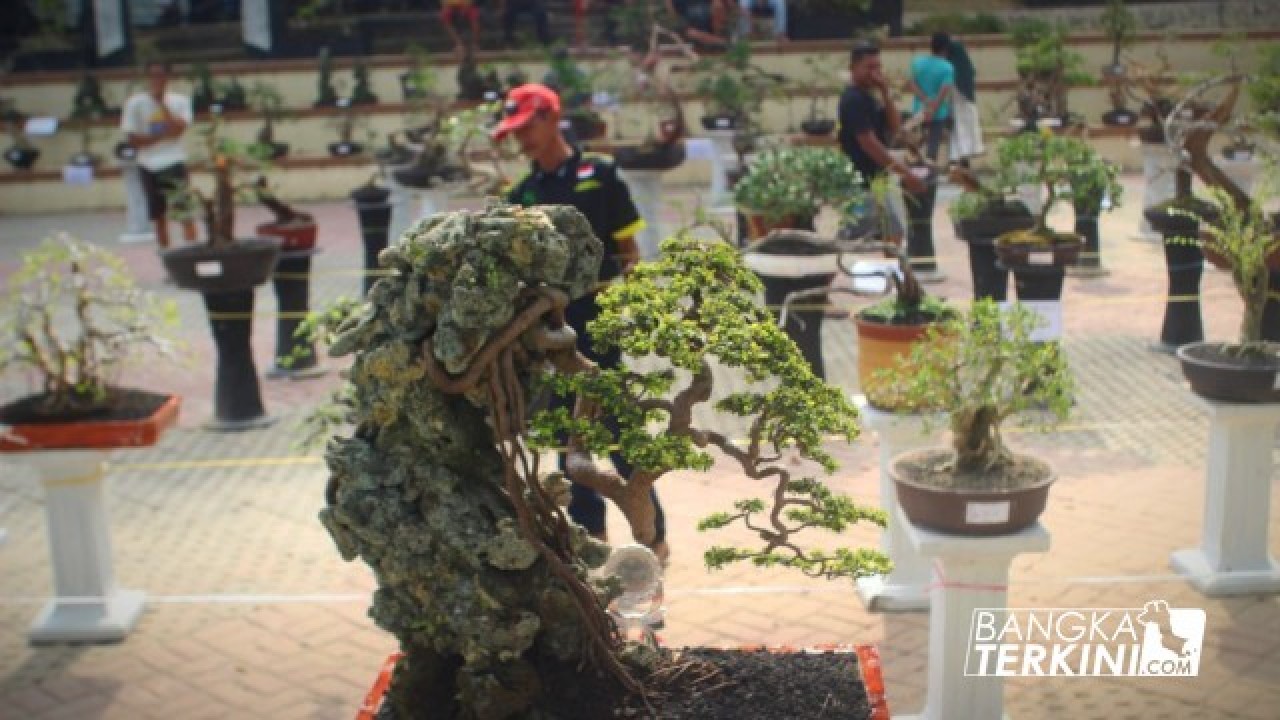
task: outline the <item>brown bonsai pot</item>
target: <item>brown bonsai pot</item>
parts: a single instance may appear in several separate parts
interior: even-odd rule
[[[858,341],[858,373],[859,385],[869,404],[879,409],[891,411],[914,411],[897,399],[890,383],[877,377],[881,371],[897,367],[903,358],[909,357],[915,344],[924,340],[934,322],[892,324],[864,316],[861,312],[854,315],[854,319]]]
[[[1010,268],[1036,265],[1058,267],[1074,265],[1084,244],[1084,237],[1075,233],[1060,233],[1049,231],[1049,236],[1031,231],[1015,231],[996,238],[995,251],[1001,263]]]
[[[175,423],[181,406],[181,398],[175,395],[164,395],[123,388],[116,390],[116,400],[100,410],[72,418],[42,416],[32,410],[39,397],[31,396],[20,399],[0,408],[0,422],[9,426],[5,434],[0,434],[0,452],[17,452],[58,449],[100,449],[153,446],[165,430]]]
[[[775,221],[769,221],[763,216],[744,210],[743,215],[746,221],[749,241],[755,241],[761,239],[774,229],[794,229],[798,227],[795,217],[788,217]]]
[[[1277,379],[1280,375],[1280,345],[1273,343],[1267,345],[1267,355],[1244,358],[1230,354],[1230,346],[1222,343],[1198,342],[1181,346],[1176,351],[1183,373],[1194,393],[1207,399],[1225,402],[1252,403],[1280,402],[1280,391],[1277,387]]]
[[[312,221],[303,221],[284,224],[274,222],[257,225],[256,232],[261,237],[278,238],[282,252],[290,252],[311,249],[316,245],[317,225]]]
[[[231,292],[253,288],[266,282],[271,275],[280,252],[280,244],[275,240],[267,238],[249,238],[223,245],[201,244],[173,248],[161,252],[161,258],[174,284],[181,288],[207,293]]]
[[[1017,461],[1034,470],[1028,480],[1012,488],[997,488],[945,487],[921,481],[918,469],[953,456],[953,451],[946,448],[929,448],[905,453],[895,458],[890,464],[889,473],[895,484],[898,501],[908,519],[916,526],[943,533],[971,536],[995,536],[1015,533],[1035,523],[1046,506],[1049,489],[1055,479],[1052,469],[1038,460],[1024,456],[1016,456]]]

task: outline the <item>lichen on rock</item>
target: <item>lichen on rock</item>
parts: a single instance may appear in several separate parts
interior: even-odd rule
[[[511,321],[524,290],[546,285],[578,298],[594,283],[603,250],[584,219],[572,208],[551,206],[529,209],[494,203],[483,211],[440,214],[416,224],[383,253],[379,262],[389,272],[372,287],[366,306],[339,329],[330,354],[354,354],[350,372],[354,433],[330,439],[325,455],[331,478],[321,519],[345,560],[360,558],[371,566],[379,584],[369,614],[377,624],[396,636],[407,655],[388,695],[396,718],[434,717],[508,718],[529,716],[540,695],[539,668],[546,662],[578,663],[585,644],[578,612],[561,582],[518,530],[514,510],[504,487],[503,462],[480,394],[443,394],[424,376],[422,352],[427,348],[450,374],[462,373],[493,334]],[[575,572],[585,579],[589,563],[600,564],[606,553],[574,526]]]

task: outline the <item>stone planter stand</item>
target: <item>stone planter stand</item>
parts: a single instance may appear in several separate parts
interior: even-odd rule
[[[621,177],[628,187],[633,201],[640,216],[645,222],[645,226],[635,237],[636,244],[641,260],[651,260],[657,257],[660,243],[663,237],[660,222],[661,217],[662,179],[666,171],[647,169],[620,169]]]
[[[1007,605],[1007,585],[1011,561],[1021,553],[1045,553],[1050,547],[1050,535],[1039,522],[1015,534],[989,537],[968,537],[936,533],[913,526],[898,508],[891,520],[903,525],[906,536],[916,552],[933,562],[934,576],[931,588],[926,702],[922,713],[908,717],[918,720],[945,720],[955,718],[977,718],[997,720],[1003,717],[1003,678],[994,676],[966,676],[966,666],[979,661],[978,653],[970,651],[971,623],[976,609],[1004,609]]]
[[[881,507],[889,513],[889,525],[880,538],[881,550],[892,559],[894,567],[890,574],[865,577],[856,581],[857,594],[870,611],[909,611],[929,609],[930,563],[919,554],[907,535],[906,523],[899,521],[898,507],[895,488],[888,471],[890,461],[901,453],[934,444],[935,439],[923,431],[924,418],[920,415],[893,413],[877,409],[867,403],[864,396],[858,395],[853,398],[860,414],[877,436],[879,445]]]
[[[1209,445],[1206,476],[1206,493],[1203,528],[1199,547],[1180,550],[1172,554],[1170,563],[1173,569],[1186,577],[1193,586],[1206,595],[1215,596],[1280,592],[1280,566],[1269,555],[1268,536],[1273,448],[1280,419],[1280,404],[1241,404],[1217,402],[1196,396],[1197,401],[1209,411]]]
[[[149,218],[145,191],[142,184],[141,173],[135,161],[121,159],[120,163],[122,180],[126,196],[126,229],[119,237],[120,243],[134,243],[153,242],[155,238],[153,227]]]
[[[13,458],[36,469],[44,489],[48,533],[53,573],[54,596],[39,613],[28,634],[30,641],[37,644],[72,642],[111,642],[123,640],[135,626],[145,604],[145,593],[119,588],[114,579],[109,525],[103,501],[107,450],[56,450],[23,453]]]
[[[313,343],[294,335],[309,312],[310,279],[312,258],[319,250],[313,247],[307,249],[282,252],[273,273],[272,282],[277,301],[278,312],[275,357],[273,365],[266,373],[267,378],[282,378],[299,379],[323,375],[326,371],[319,363]]]

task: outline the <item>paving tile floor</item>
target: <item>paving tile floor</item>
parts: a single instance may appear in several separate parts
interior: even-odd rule
[[[118,453],[113,458],[107,493],[117,576],[122,586],[147,590],[150,603],[136,631],[121,644],[33,647],[26,643],[26,628],[52,589],[41,494],[30,473],[9,458],[0,458],[0,525],[9,535],[0,549],[0,718],[350,718],[394,641],[365,617],[373,582],[363,564],[342,562],[316,518],[326,477],[318,451],[298,449],[298,423],[319,396],[337,383],[337,363],[324,377],[297,381],[262,380],[265,403],[279,422],[264,430],[223,436],[200,428],[211,414],[212,350],[199,298],[166,285],[153,245],[117,245],[119,214],[0,219],[0,277],[13,272],[21,252],[50,231],[65,230],[121,251],[146,287],[177,300],[191,354],[183,366],[134,368],[125,376],[185,396],[181,424],[154,448]],[[1102,219],[1105,278],[1067,280],[1063,344],[1080,390],[1074,418],[1055,433],[1011,432],[1012,442],[1049,460],[1060,475],[1043,520],[1053,537],[1051,551],[1014,561],[1009,600],[1014,607],[1137,607],[1152,598],[1207,610],[1208,626],[1199,678],[1020,678],[1007,682],[1007,709],[1012,718],[1280,718],[1280,596],[1202,597],[1168,569],[1169,552],[1198,543],[1202,512],[1206,417],[1186,391],[1174,359],[1148,350],[1159,329],[1165,286],[1160,246],[1134,238],[1139,210],[1126,206]],[[923,706],[928,630],[925,613],[873,614],[862,606],[849,583],[811,580],[783,571],[736,567],[708,574],[700,556],[709,545],[748,540],[740,533],[698,534],[697,518],[760,491],[721,461],[710,474],[676,474],[660,484],[675,553],[666,577],[668,618],[663,640],[674,645],[876,643],[881,649],[893,713],[916,712]],[[358,290],[361,258],[354,214],[348,205],[308,206],[320,221],[322,253],[314,260],[313,307]],[[831,445],[843,465],[830,484],[868,504],[878,502],[877,440],[868,430],[854,445]],[[935,230],[939,261],[948,278],[929,290],[958,300],[969,296],[967,260],[940,207]],[[827,319],[823,345],[832,382],[855,393],[856,343],[848,320]],[[1208,336],[1230,338],[1240,315],[1228,277],[1208,271],[1203,291]],[[271,366],[274,297],[264,288],[258,294],[254,339],[258,368]],[[675,228],[693,195],[670,192],[661,224]],[[868,546],[879,538],[870,528],[857,528],[830,543]],[[1280,556],[1280,498],[1272,494],[1271,552]],[[717,370],[717,393],[729,393],[741,379]],[[699,418],[732,433],[742,429],[702,409]],[[1127,177],[1126,198],[1141,198],[1140,179]],[[240,221],[248,228],[261,214],[246,208]],[[10,385],[0,395],[10,398],[24,388]],[[866,302],[838,297],[841,307]]]

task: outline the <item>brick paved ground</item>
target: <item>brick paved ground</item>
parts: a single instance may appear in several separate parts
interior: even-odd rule
[[[51,229],[63,229],[116,248],[130,260],[144,285],[179,300],[192,358],[183,368],[145,368],[147,383],[185,394],[182,422],[156,447],[116,456],[107,495],[120,583],[150,592],[151,601],[136,632],[118,645],[31,648],[24,632],[51,588],[41,495],[29,472],[0,460],[0,525],[10,536],[0,550],[0,718],[349,718],[393,642],[364,616],[373,581],[363,565],[343,563],[315,519],[325,475],[318,458],[295,448],[297,419],[335,382],[335,375],[299,382],[263,381],[265,403],[281,421],[266,430],[236,435],[207,434],[198,428],[210,415],[212,376],[208,335],[197,297],[166,286],[152,247],[115,245],[116,215],[0,219],[0,276],[11,271],[20,251]],[[1131,206],[1103,219],[1105,278],[1068,280],[1064,344],[1081,386],[1077,413],[1068,426],[1049,436],[1017,433],[1013,442],[1050,460],[1060,475],[1043,522],[1054,536],[1051,552],[1015,561],[1009,598],[1012,606],[1136,607],[1151,598],[1207,609],[1208,629],[1200,677],[1193,679],[1022,679],[1008,683],[1009,715],[1018,718],[1280,718],[1280,597],[1203,598],[1167,569],[1169,552],[1198,542],[1206,436],[1204,415],[1189,398],[1173,359],[1146,350],[1158,331],[1164,284],[1159,246],[1131,239],[1138,212]],[[757,491],[722,462],[708,475],[670,477],[661,486],[675,552],[667,578],[669,616],[664,637],[672,645],[697,644],[871,642],[881,646],[893,711],[916,711],[923,705],[927,616],[867,613],[847,583],[817,582],[786,573],[736,568],[709,575],[701,566],[701,550],[736,536],[702,537],[693,530],[697,517]],[[321,220],[323,253],[316,258],[315,304],[356,290],[359,259],[353,212],[344,206],[309,207]],[[844,463],[831,484],[869,503],[878,498],[875,437],[869,433],[853,445],[832,448]],[[1226,277],[1206,275],[1206,327],[1211,338],[1234,335],[1239,310]],[[829,320],[825,343],[832,380],[852,392],[856,349],[849,323]],[[937,248],[949,280],[930,289],[956,299],[968,295],[967,263],[940,211]],[[271,362],[273,296],[260,290],[254,342],[260,370]],[[839,539],[843,544],[874,544],[876,533],[860,528]],[[1271,551],[1280,555],[1280,510],[1273,508]],[[689,198],[673,194],[665,224],[679,223],[673,208]],[[1136,179],[1128,177],[1128,198],[1141,197]],[[720,372],[721,393],[736,380]],[[246,210],[246,227],[259,216]]]

